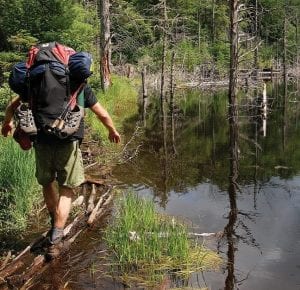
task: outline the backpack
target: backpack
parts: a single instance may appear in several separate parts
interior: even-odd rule
[[[9,84],[12,90],[21,96],[22,101],[27,102],[29,107],[25,108],[23,103],[16,111],[17,118],[24,131],[32,135],[36,134],[37,130],[42,130],[48,134],[53,134],[61,138],[65,138],[71,135],[77,131],[83,114],[83,109],[77,105],[77,97],[82,89],[86,79],[92,74],[90,69],[92,60],[91,55],[86,52],[76,52],[71,48],[62,45],[56,42],[49,43],[33,46],[28,53],[28,58],[26,62],[18,63],[14,66],[9,78]]]

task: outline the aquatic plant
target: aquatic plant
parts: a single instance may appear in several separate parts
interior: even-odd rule
[[[113,255],[113,260],[111,264],[112,273],[118,274],[125,283],[134,283],[151,285],[158,283],[167,275],[178,276],[186,279],[190,274],[194,272],[217,268],[220,264],[220,259],[217,254],[207,249],[196,241],[189,238],[187,226],[174,218],[163,215],[156,212],[154,202],[149,200],[138,197],[136,194],[131,193],[123,196],[118,203],[116,216],[112,224],[109,225],[105,233],[105,239],[110,250]]]

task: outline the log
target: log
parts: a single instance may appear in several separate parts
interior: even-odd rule
[[[5,268],[8,262],[11,257],[11,251],[9,251],[5,259],[2,264],[1,263],[0,270],[1,270]]]
[[[88,219],[87,224],[90,225],[93,223],[96,217],[97,213],[98,212],[101,205],[106,197],[109,193],[111,191],[112,187],[110,187],[99,199],[95,207],[91,213]]]
[[[0,278],[1,280],[5,280],[6,278],[7,277],[14,273],[15,271],[24,266],[24,263],[22,261],[18,260],[19,261],[14,262],[16,263],[10,264],[0,272]]]
[[[49,267],[50,263],[47,263],[46,257],[43,255],[38,255],[34,260],[30,266],[26,268],[26,270],[21,274],[11,276],[6,279],[9,284],[14,287],[16,287],[22,289],[27,289],[26,285],[27,286],[37,272],[41,273],[41,272],[45,271],[47,267]],[[69,248],[71,244],[72,244],[82,231],[82,229],[77,232],[70,238],[68,240],[64,241],[63,249],[61,251],[60,255],[61,255],[66,252]]]
[[[90,225],[94,222],[95,218],[100,217],[106,210],[106,206],[112,201],[113,197],[113,195],[112,195],[110,196],[109,196],[103,204],[102,206],[99,210],[99,211],[96,212],[94,220],[91,220],[89,225]]]
[[[84,196],[83,195],[79,195],[81,196],[78,196],[78,198],[72,202],[72,206],[75,207],[81,206],[83,204],[84,200]]]
[[[95,206],[94,203],[96,195],[96,189],[95,184],[92,184],[92,188],[90,196],[88,200],[87,207],[87,213],[88,213],[92,212]]]
[[[100,185],[105,185],[105,181],[102,179],[98,179],[87,176],[85,176],[85,179],[84,184],[86,183]]]
[[[45,238],[47,233],[46,231],[43,235],[34,241],[21,252],[10,264],[6,265],[5,266],[3,262],[1,269],[4,265],[4,268],[0,272],[0,283],[2,286],[4,281],[10,284],[10,286],[16,287],[19,289],[27,289],[26,287],[37,273],[42,273],[52,263],[47,263],[46,259],[44,255],[40,255],[36,256],[31,264],[20,274],[13,275],[17,270],[19,271],[25,267],[26,259],[30,257],[25,258],[25,254],[29,252],[36,244],[41,243]],[[61,253],[62,254],[69,249],[70,246],[84,229],[87,225],[91,225],[95,221],[96,217],[98,217],[105,213],[106,208],[105,207],[109,204],[113,197],[108,195],[113,187],[109,187],[107,191],[100,197],[95,207],[89,216],[83,213],[77,216],[64,230],[64,235],[65,237],[63,249]],[[78,231],[76,227],[80,225],[80,229]],[[95,186],[94,184],[94,192],[95,190]],[[107,196],[109,197],[105,200]],[[1,284],[1,279],[3,282]]]
[[[86,170],[92,167],[98,165],[96,164],[100,164],[97,162],[93,162],[95,163],[92,163],[84,167],[84,170]]]

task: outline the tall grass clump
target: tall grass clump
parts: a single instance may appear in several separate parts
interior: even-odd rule
[[[22,151],[17,143],[11,138],[0,138],[0,220],[0,233],[13,232],[11,231],[21,230],[25,228],[28,215],[30,212],[40,199],[38,192],[38,186],[35,177],[35,160],[33,151]]]
[[[97,96],[98,100],[103,107],[108,111],[113,120],[115,125],[119,131],[121,131],[121,127],[124,120],[132,116],[137,113],[137,97],[138,93],[132,80],[124,77],[117,76],[113,76],[112,81],[112,85],[106,92],[98,91]],[[93,133],[93,137],[96,139],[100,139],[106,145],[108,145],[107,138],[107,132],[105,128],[90,111],[87,117],[87,123],[91,126]]]
[[[158,214],[152,201],[140,198],[134,194],[129,194],[121,199],[117,207],[117,214],[113,223],[106,228],[105,237],[108,246],[113,256],[112,269],[113,273],[117,274],[126,283],[136,282],[149,285],[153,285],[160,282],[165,275],[171,274],[186,278],[192,273],[198,271],[216,268],[220,263],[220,258],[213,252],[206,249],[189,238],[186,226],[173,218]]]

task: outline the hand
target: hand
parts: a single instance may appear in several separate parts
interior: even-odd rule
[[[120,134],[116,131],[110,131],[109,134],[108,139],[109,137],[110,142],[117,143],[119,143],[121,139],[120,136]]]
[[[12,132],[13,126],[11,122],[9,123],[4,123],[2,126],[1,130],[1,134],[5,137],[7,137],[9,133],[10,135]]]

